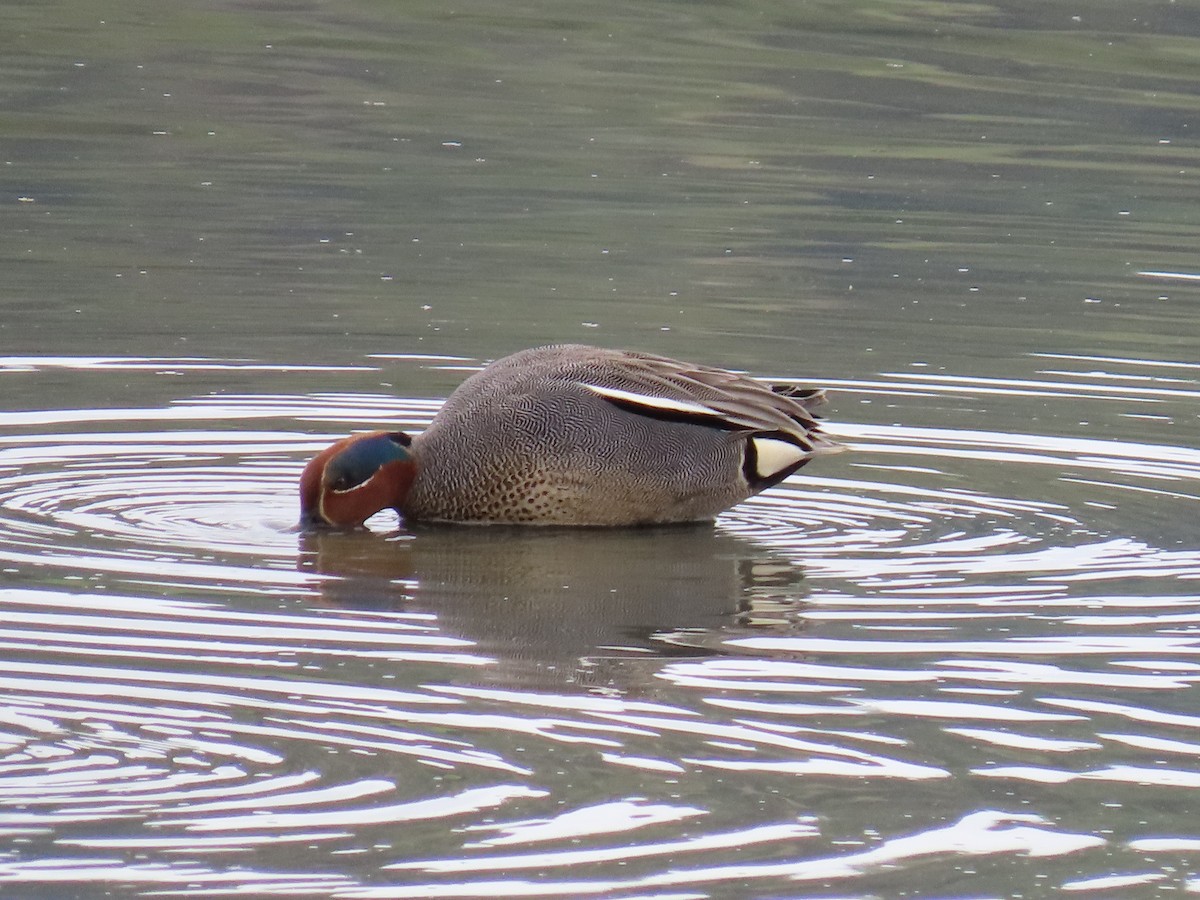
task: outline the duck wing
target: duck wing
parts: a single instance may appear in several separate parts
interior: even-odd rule
[[[780,481],[815,456],[845,449],[822,434],[812,410],[826,399],[822,389],[785,385],[772,387],[743,375],[716,368],[691,364],[652,355],[607,350],[582,368],[577,382],[596,395],[626,411],[661,420],[687,423],[728,433],[745,444],[744,473],[748,483],[757,491]]]

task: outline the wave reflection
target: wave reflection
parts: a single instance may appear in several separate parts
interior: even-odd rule
[[[1093,403],[1088,415],[1129,423],[1127,402],[1156,412],[1106,436],[963,425],[830,423],[829,430],[855,449],[729,512],[715,526],[620,532],[399,527],[393,515],[371,521],[372,533],[297,535],[295,481],[308,455],[351,428],[422,428],[438,402],[358,393],[209,395],[145,409],[0,412],[0,835],[0,883],[73,891],[85,883],[156,896],[245,894],[392,897],[731,896],[749,883],[758,894],[919,892],[929,860],[954,860],[969,893],[1045,890],[1021,860],[1031,855],[1072,858],[1056,888],[1073,892],[1175,883],[1197,841],[1183,793],[1199,784],[1192,693],[1200,676],[1197,600],[1200,552],[1192,527],[1200,493],[1200,452],[1142,429],[1183,421],[1198,389],[1186,366],[1058,355],[1047,370],[1012,379],[900,373],[842,385],[843,396],[904,402],[1039,396],[1048,403]],[[34,376],[58,362],[7,361]],[[119,360],[101,360],[90,371],[126,370]],[[408,358],[406,366],[470,361]]]

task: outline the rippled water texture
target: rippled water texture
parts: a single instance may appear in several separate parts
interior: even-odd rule
[[[0,881],[21,885],[21,896],[67,897],[88,884],[151,897],[235,893],[370,897],[861,895],[926,889],[1003,896],[1046,889],[1032,858],[1071,859],[1053,871],[1060,891],[1183,885],[1200,843],[1193,792],[1200,787],[1196,587],[1200,556],[1190,532],[1200,486],[1200,452],[1171,445],[980,430],[830,423],[829,430],[854,450],[733,510],[714,527],[611,532],[422,528],[404,532],[384,513],[366,534],[301,535],[293,531],[295,480],[306,456],[353,427],[421,428],[438,402],[333,392],[303,395],[206,395],[146,409],[25,411],[0,415],[0,648]],[[1193,406],[1200,387],[1191,368],[1128,360],[1052,360],[1031,358],[1026,380],[894,376],[837,385],[840,406],[921,394],[938,403],[986,404],[990,392],[1016,392],[1053,406],[1079,402]],[[0,361],[43,378],[69,364],[109,380],[138,365],[172,369],[216,360]],[[1153,495],[1142,534],[1111,527],[1116,510]],[[412,371],[437,362],[398,361]]]
[[[189,3],[40,1],[2,4],[0,95],[0,900],[269,896],[727,900],[1181,896],[1200,893],[1200,245],[1200,16],[1191,0],[1092,0],[1088,3],[782,0],[565,2],[489,0],[194,0]],[[709,526],[618,531],[405,528],[383,513],[363,533],[297,533],[297,474],[315,450],[355,429],[422,428],[456,384],[486,361],[526,347],[568,340],[641,350],[829,388],[828,430],[853,451],[824,459]]]

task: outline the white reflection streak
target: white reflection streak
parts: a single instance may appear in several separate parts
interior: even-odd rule
[[[968,681],[991,682],[1024,685],[1080,685],[1100,687],[1163,690],[1186,688],[1197,680],[1199,676],[1173,676],[1153,674],[1130,674],[1089,671],[1072,671],[1048,664],[1023,663],[1014,661],[973,660],[938,660],[937,665],[946,667],[942,676]],[[955,666],[963,667],[956,671]]]
[[[407,898],[425,898],[589,896],[648,888],[671,887],[768,878],[788,878],[798,881],[812,881],[855,876],[935,855],[983,856],[1018,853],[1036,857],[1057,856],[1106,845],[1106,840],[1092,835],[1052,831],[1043,817],[986,810],[972,813],[950,825],[884,841],[880,846],[859,853],[779,863],[743,864],[684,870],[677,869],[630,880],[581,881],[550,883],[513,880],[452,884],[401,885],[370,888],[338,889],[333,896],[363,900],[403,900]]]
[[[405,710],[404,723],[411,725],[430,725],[438,727],[476,731],[507,732],[536,736],[545,740],[568,744],[585,744],[616,749],[622,747],[617,739],[602,737],[598,734],[569,734],[560,729],[585,729],[617,735],[650,735],[654,733],[626,725],[581,722],[567,719],[527,718],[516,715],[504,715],[484,713],[426,712]],[[361,711],[360,715],[391,716],[389,711],[377,712]]]
[[[294,418],[303,421],[374,423],[401,420],[410,425],[426,424],[444,401],[399,398],[389,395],[375,395],[319,393],[310,395],[277,395],[197,397],[179,401],[166,408],[129,408],[24,410],[0,413],[0,427],[40,425],[65,425],[86,423],[183,421],[220,419],[224,421],[270,418]],[[257,440],[270,442],[276,449],[285,444],[295,448],[321,440],[320,436],[287,432],[227,432],[211,432],[217,439],[226,441]],[[98,443],[125,444],[146,441],[146,434],[126,433],[70,435],[72,439],[83,437]],[[5,437],[0,443],[20,444],[45,442],[45,435],[16,435]],[[166,443],[178,442],[171,431],[154,435]]]
[[[1060,890],[1067,891],[1083,891],[1112,890],[1118,888],[1126,888],[1160,882],[1166,878],[1168,874],[1161,872],[1148,872],[1131,874],[1101,876],[1065,882],[1060,886]]]
[[[696,677],[663,672],[659,676],[678,686],[704,690],[724,690],[728,689],[758,693],[763,692],[783,692],[791,694],[838,694],[863,690],[861,687],[842,684],[815,684],[753,681],[729,683],[718,677]],[[920,680],[933,680],[934,676],[930,675]],[[878,680],[882,680],[885,673],[881,672]],[[905,678],[901,680],[916,680],[909,678]]]
[[[155,637],[151,638],[130,638],[135,634],[151,633],[161,635],[165,626],[164,622],[153,619],[66,613],[31,613],[7,611],[4,616],[5,624],[45,626],[57,632],[75,628],[90,634],[54,634],[57,639],[83,641],[103,641],[104,637],[93,632],[116,632],[115,640],[132,641],[147,646],[192,648],[210,646],[215,649],[238,649],[264,651],[278,650],[289,644],[299,643],[309,649],[322,649],[322,644],[395,646],[398,642],[409,647],[461,648],[474,646],[473,642],[439,633],[432,629],[398,624],[395,631],[369,631],[352,627],[342,628],[338,619],[324,620],[324,627],[310,628],[291,623],[282,617],[260,616],[260,621],[275,618],[277,624],[259,625],[210,619],[203,624],[203,639]],[[214,642],[214,638],[233,638],[247,641],[273,639],[279,643],[263,644]],[[34,632],[19,632],[24,636]]]
[[[428,735],[412,734],[330,721],[310,722],[294,719],[285,721],[293,727],[286,728],[257,725],[242,725],[235,729],[239,734],[295,740],[315,740],[324,744],[351,747],[358,751],[373,750],[415,757],[428,764],[443,764],[451,768],[464,765],[520,775],[531,775],[532,770],[509,763],[496,755],[464,746],[462,750],[448,749],[429,745],[454,742]],[[387,710],[385,714],[388,718],[403,717],[406,722],[413,718],[408,711]]]
[[[1140,493],[1155,496],[1186,500],[1197,500],[1196,495],[1177,491],[1172,491],[1113,481],[1105,481],[1065,476],[1061,476],[1059,480],[1065,483],[1077,484],[1090,487]],[[1142,472],[1135,472],[1131,471],[1123,474],[1145,474]],[[1188,477],[1193,478],[1193,474],[1189,472]]]
[[[258,748],[229,743],[178,737],[171,737],[164,742],[168,745],[219,757],[228,757],[262,765],[277,765],[285,762],[286,757],[276,753]]]
[[[0,708],[0,723],[15,726],[23,730],[46,734],[60,733],[64,730],[55,722],[47,718],[8,708]]]
[[[618,698],[525,692],[450,685],[429,685],[430,690],[440,693],[528,705],[541,708],[572,709],[581,712],[596,713],[600,712],[619,713],[634,712],[689,716],[698,716],[697,712],[681,707],[641,701],[634,701]]]
[[[1137,851],[1152,852],[1200,852],[1200,838],[1190,837],[1168,837],[1164,838],[1142,838],[1130,840],[1128,844],[1129,848]]]
[[[108,556],[48,552],[26,553],[0,549],[0,561],[32,567],[55,566],[72,571],[103,572],[127,576],[139,575],[151,579],[149,584],[168,576],[174,580],[185,579],[196,582],[195,587],[204,587],[215,582],[217,588],[222,589],[231,584],[242,585],[249,584],[283,589],[315,587],[327,579],[322,576],[282,569],[229,566],[212,563],[187,563],[175,560],[164,562],[160,560],[137,560],[128,554]]]
[[[124,659],[132,657],[146,661],[201,662],[207,665],[231,665],[269,669],[296,669],[300,663],[269,657],[256,657],[249,654],[257,652],[272,654],[290,651],[289,647],[212,642],[210,646],[201,641],[192,642],[151,639],[130,639],[123,641],[118,637],[68,635],[58,634],[49,639],[46,632],[0,631],[0,649],[26,650],[35,645],[42,654]],[[393,661],[420,661],[462,665],[487,665],[489,660],[475,656],[437,652],[421,649],[407,650],[401,649],[369,651],[312,647],[310,653],[330,657],[381,658]],[[180,652],[191,647],[195,652]],[[226,651],[230,655],[223,655],[218,651]]]
[[[1115,765],[1089,771],[1074,772],[1046,767],[1028,766],[1001,766],[972,768],[971,773],[981,777],[999,778],[1025,781],[1033,783],[1061,785],[1076,781],[1099,781],[1142,786],[1172,787],[1193,789],[1200,788],[1200,772],[1185,770],[1124,765]]]
[[[873,393],[891,396],[920,396],[939,395],[951,392],[973,395],[989,395],[1031,397],[1052,397],[1058,399],[1099,399],[1096,394],[1085,392],[1087,386],[1067,383],[1055,389],[1050,382],[1029,382],[1033,387],[960,385],[951,382],[925,384],[902,381],[911,376],[906,373],[879,373],[885,377],[892,375],[901,381],[884,381],[821,379],[821,384],[826,388],[869,394]],[[1143,397],[1128,397],[1123,399],[1130,403],[1156,403],[1161,401]],[[822,430],[834,433],[834,429],[823,425]],[[996,385],[1005,385],[1005,381],[996,381]]]
[[[1069,596],[1047,596],[1037,593],[1021,594],[1018,585],[976,585],[953,584],[944,586],[931,586],[920,591],[921,606],[948,605],[957,607],[1000,606],[1009,610],[1041,610],[1049,608],[1091,610],[1102,608],[1131,609],[1184,608],[1195,609],[1200,603],[1200,596],[1190,595],[1154,596],[1132,596],[1116,594],[1093,594]],[[899,596],[870,596],[870,607],[895,607],[907,609],[912,607],[915,588]],[[821,605],[862,606],[865,600],[860,596],[829,593],[820,596]],[[1105,623],[1110,616],[1090,615],[1062,620],[1073,624]],[[1164,661],[1164,665],[1189,665],[1184,663]],[[1140,624],[1152,624],[1154,620],[1146,616],[1147,621]]]
[[[338,840],[353,836],[353,832],[345,831],[327,832],[305,832],[294,835],[274,833],[266,835],[250,835],[244,834],[213,836],[203,836],[192,834],[180,837],[148,837],[143,835],[127,838],[59,838],[54,842],[58,845],[95,849],[129,849],[133,850],[160,849],[167,853],[176,852],[199,853],[209,852],[222,853],[249,849],[256,846],[281,844],[290,842]]]
[[[1148,396],[1187,399],[1200,398],[1200,391],[1159,388],[1150,388],[1140,385],[1132,387],[1093,384],[1081,385],[1077,383],[1016,379],[1000,379],[987,377],[942,375],[931,373],[885,373],[881,376],[945,385],[950,387],[963,386],[973,390],[988,390],[980,386],[999,386],[1003,389],[1034,389],[1040,392],[1079,391],[1082,387],[1098,394],[1111,394],[1136,402],[1148,402]]]
[[[949,773],[942,769],[909,763],[855,749],[827,743],[790,737],[756,727],[751,723],[730,725],[715,723],[677,721],[641,716],[620,716],[620,721],[666,731],[682,732],[724,741],[744,742],[754,748],[765,746],[813,755],[840,757],[836,760],[817,758],[800,761],[766,762],[736,760],[732,761],[694,758],[684,759],[687,763],[731,769],[768,769],[779,766],[826,771],[836,774],[867,774],[887,777],[926,778],[946,777]],[[738,707],[738,703],[713,698],[708,701],[714,705]]]
[[[453,699],[360,685],[212,675],[196,675],[173,671],[169,677],[173,687],[165,688],[155,687],[167,677],[160,671],[129,669],[103,669],[99,667],[29,663],[0,660],[0,671],[43,677],[54,680],[47,682],[32,681],[28,678],[0,678],[0,688],[7,686],[23,693],[39,685],[44,689],[52,686],[54,693],[93,696],[107,695],[127,699],[133,694],[144,700],[151,699],[177,702],[186,696],[190,706],[204,705],[217,709],[229,707],[259,706],[263,701],[254,694],[278,694],[297,701],[318,699],[446,706],[456,703]],[[218,693],[194,688],[229,688],[232,693]],[[121,682],[150,682],[149,686],[122,684]],[[287,704],[279,704],[274,709],[285,709]]]
[[[1143,735],[1099,732],[1096,736],[1115,741],[1134,747],[1169,753],[1176,753],[1195,756],[1200,754],[1200,744],[1197,743],[1166,739]]]
[[[474,848],[543,842],[618,832],[627,832],[638,828],[670,822],[707,814],[707,810],[694,807],[684,807],[643,802],[640,798],[599,804],[569,811],[553,818],[467,827],[465,831],[489,830],[503,832],[503,835],[465,844],[465,848]]]
[[[419,870],[431,873],[447,873],[481,871],[503,871],[515,869],[546,868],[634,859],[665,855],[749,846],[755,844],[815,837],[820,833],[813,825],[806,823],[763,826],[737,831],[666,842],[573,851],[554,851],[518,855],[418,861],[392,864],[382,868],[393,870]]]
[[[977,449],[970,445],[966,448],[961,447],[931,446],[927,447],[911,444],[879,444],[870,445],[869,450],[876,453],[887,452],[910,456],[927,456],[1001,463],[1050,465],[1061,467],[1064,460],[1059,456],[1009,450]],[[1175,480],[1195,480],[1200,477],[1200,460],[1182,460],[1177,466],[1151,458],[1142,460],[1123,453],[1114,453],[1112,458],[1097,456],[1077,455],[1068,457],[1072,467]],[[986,502],[987,498],[971,496],[972,500]],[[934,491],[920,490],[926,496],[934,496]],[[835,435],[833,429],[824,429]]]
[[[262,809],[265,805],[273,808],[295,806],[306,806],[360,799],[394,790],[396,786],[394,782],[382,779],[365,779],[357,782],[312,790],[292,792],[282,796],[256,797],[234,800],[220,800],[212,802],[184,804],[175,807],[170,812],[175,815],[246,809]]]
[[[871,425],[847,423],[822,423],[822,429],[834,435],[879,440],[890,438],[899,441],[905,450],[912,450],[910,444],[917,442],[950,446],[977,447],[1002,447],[1099,458],[1118,457],[1136,460],[1154,460],[1200,467],[1200,451],[1193,448],[1096,439],[973,430]]]
[[[317,890],[328,891],[349,883],[349,879],[342,875],[266,873],[235,867],[219,872],[195,865],[179,866],[152,863],[130,864],[118,859],[92,859],[72,860],[54,859],[12,863],[0,862],[0,883],[79,883],[102,882],[164,884],[171,885],[229,885],[234,892],[243,893],[248,886],[257,891],[303,893]]]
[[[0,427],[86,423],[182,421],[198,420],[211,421],[214,417],[213,406],[198,404],[194,406],[181,405],[162,408],[132,408],[70,409],[0,412]],[[268,410],[251,407],[242,408],[222,406],[220,418],[224,420],[264,418],[285,414],[284,410]],[[87,435],[88,439],[110,443],[127,443],[131,441],[146,441],[146,435],[134,433],[126,435]],[[281,438],[293,441],[309,441],[314,439],[307,435],[285,434],[272,434],[277,446]],[[28,442],[32,440],[44,441],[46,436],[18,436],[4,438],[7,443]],[[238,441],[239,435],[235,432],[213,432],[222,435],[225,441]],[[322,412],[321,407],[310,407],[302,411],[309,416],[318,417]],[[155,439],[170,440],[169,433],[155,434]]]
[[[868,763],[818,758],[798,761],[786,760],[765,761],[757,760],[738,760],[703,758],[689,758],[684,760],[695,765],[727,771],[735,771],[786,774],[804,776],[817,776],[851,778],[885,778],[909,780],[922,780],[948,778],[951,773],[944,769],[900,761],[883,757],[877,757]]]
[[[1039,374],[1071,378],[1099,378],[1129,382],[1159,384],[1177,384],[1196,385],[1196,381],[1192,379],[1178,378],[1170,378],[1159,375],[1139,375],[1128,373],[1105,372],[1093,370],[1085,372],[1081,371],[1050,369],[1039,370]],[[1143,414],[1136,417],[1157,420],[1169,419],[1169,417]]]
[[[183,825],[190,831],[203,831],[322,828],[395,823],[445,818],[499,807],[512,800],[547,797],[550,792],[521,785],[498,785],[489,787],[469,789],[456,795],[380,806],[341,810],[294,813],[263,812],[250,815],[197,820],[182,819],[162,820],[161,825]]]
[[[693,679],[726,689],[742,690],[791,691],[794,686],[815,678],[861,681],[884,681],[890,683],[904,681],[929,681],[938,677],[936,673],[892,670],[757,659],[715,659],[702,661],[670,664],[658,673],[658,677],[675,683],[694,684]],[[765,676],[782,679],[776,682],[757,681]],[[757,679],[750,682],[730,680],[749,677]]]
[[[1115,653],[1200,654],[1200,638],[1168,635],[1139,637],[1135,636],[1090,636],[1071,635],[1065,637],[1023,638],[989,641],[940,641],[935,644],[928,641],[894,641],[791,637],[769,638],[742,638],[729,640],[725,644],[746,650],[771,651],[784,653],[875,654],[913,654],[926,655],[936,650],[940,655],[961,654],[975,654],[983,656],[1011,655],[1108,655]]]
[[[362,628],[385,636],[394,630],[403,634],[390,634],[391,640],[404,640],[407,632],[436,633],[436,617],[428,614],[386,610],[336,610],[318,609],[305,613],[272,614],[260,611],[244,612],[217,603],[94,593],[81,594],[41,589],[12,589],[0,591],[0,601],[34,607],[66,608],[78,614],[85,605],[89,613],[107,612],[136,613],[161,619],[199,620],[163,623],[163,627],[173,629],[184,627],[202,629],[206,634],[211,633],[213,621],[229,623],[249,622],[257,626],[274,628],[279,635],[293,634],[296,626],[310,626],[325,633],[334,628],[342,635],[352,635]],[[12,615],[5,613],[5,621],[12,621]],[[388,632],[377,631],[385,626]]]
[[[1087,717],[1050,713],[1044,713],[994,705],[932,700],[902,700],[849,698],[846,702],[860,707],[870,712],[888,715],[909,716],[925,719],[982,720],[1013,722],[1057,722],[1083,719]]]
[[[41,772],[24,776],[6,776],[4,780],[4,800],[20,799],[25,806],[60,804],[65,801],[59,794],[66,794],[65,800],[77,805],[94,803],[96,798],[88,795],[99,794],[106,800],[123,801],[136,794],[146,793],[148,789],[142,778],[163,779],[168,773],[157,765],[145,764],[114,765],[116,756],[94,756],[87,760],[92,765],[88,768],[54,773]],[[169,783],[173,786],[210,782],[215,779],[234,777],[242,772],[231,772],[227,774],[178,773],[174,775]],[[162,790],[163,781],[154,781],[149,786],[150,792]],[[133,796],[133,802],[142,802],[145,798]],[[113,794],[127,795],[113,798]]]
[[[261,805],[265,802],[262,795],[283,794],[292,788],[309,783],[319,778],[317,772],[307,772],[296,775],[257,778],[252,781],[232,784],[221,779],[244,778],[245,774],[242,770],[227,766],[219,766],[207,772],[202,784],[217,784],[211,787],[190,786],[185,790],[165,790],[158,786],[153,786],[153,799],[158,805],[178,800],[193,802],[206,797],[218,797],[227,801],[232,797],[251,795],[254,805]],[[41,801],[34,799],[22,800],[27,806],[41,802],[45,805],[60,805],[65,798],[51,797]],[[140,802],[142,798],[135,789],[137,785],[122,787],[122,792],[130,796],[131,802]],[[113,789],[112,785],[103,784],[97,787],[97,791],[111,795]],[[90,802],[90,798],[81,798],[81,802]],[[75,792],[83,789],[78,786],[74,786]]]
[[[680,774],[687,772],[685,768],[673,762],[661,759],[620,754],[608,752],[602,752],[600,756],[603,761],[613,764],[647,771]]]
[[[945,733],[959,736],[972,740],[981,741],[995,746],[1044,753],[1067,753],[1071,752],[1102,749],[1103,745],[1096,742],[1041,737],[982,729],[950,727],[942,729]]]
[[[475,358],[448,355],[407,353],[375,353],[366,355],[372,359],[443,362],[462,363],[476,362]]]
[[[1192,273],[1145,270],[1135,273],[1141,277],[1165,280],[1176,280],[1188,282],[1195,281],[1200,281],[1200,274]]]
[[[1159,368],[1173,368],[1200,369],[1200,363],[1193,363],[1174,361],[1148,360],[1131,358],[1052,353],[1034,353],[1030,356],[1041,358],[1073,360],[1077,361],[1110,363]],[[1200,276],[1187,276],[1199,279]]]
[[[175,369],[292,372],[320,372],[335,371],[348,372],[379,371],[378,367],[356,365],[287,364],[265,364],[247,360],[225,359],[201,357],[94,357],[72,356],[0,356],[0,368],[16,368],[27,370],[41,368],[53,368],[95,370],[135,370],[168,368]]]
[[[1095,713],[1103,713],[1121,716],[1134,720],[1183,727],[1191,729],[1200,729],[1200,716],[1172,713],[1108,702],[1062,698],[1040,698],[1040,702],[1044,704]]]

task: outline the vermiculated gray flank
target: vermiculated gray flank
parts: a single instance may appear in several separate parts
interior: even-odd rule
[[[821,390],[768,386],[729,371],[643,354],[574,344],[529,349],[494,362],[464,382],[450,397],[426,430],[412,441],[420,472],[404,505],[405,517],[424,520],[599,525],[703,521],[785,478],[816,455],[842,449],[822,435],[810,410],[825,400]]]

